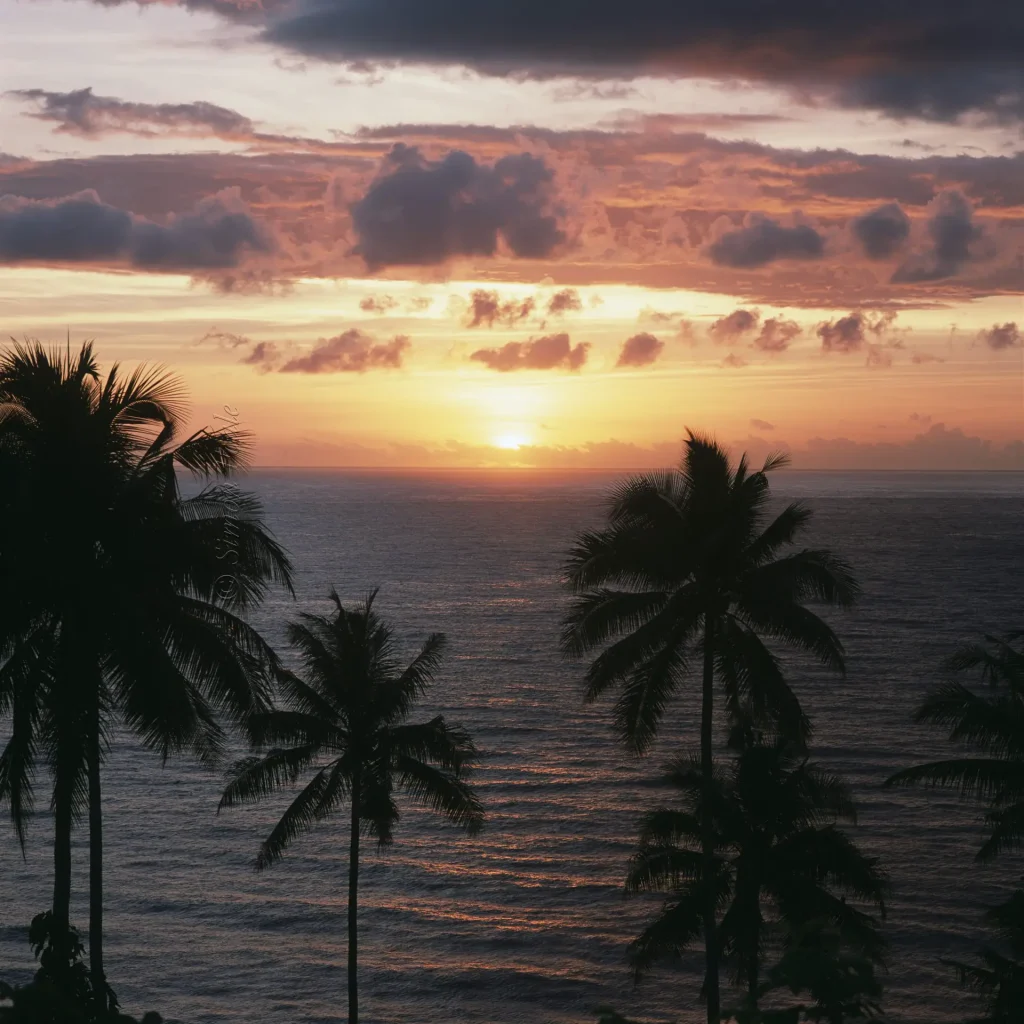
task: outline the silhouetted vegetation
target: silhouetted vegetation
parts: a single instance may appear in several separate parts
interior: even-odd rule
[[[948,740],[968,749],[965,756],[908,768],[886,780],[889,786],[919,785],[950,788],[985,805],[986,837],[975,857],[980,861],[990,861],[1002,853],[1019,850],[1024,836],[1024,630],[1002,636],[985,635],[982,642],[964,646],[946,662],[946,670],[954,676],[975,671],[988,692],[978,692],[953,677],[930,694],[915,715],[918,721],[948,730]],[[1003,904],[988,911],[987,918],[1002,940],[1003,950],[988,945],[980,951],[978,964],[951,962],[963,985],[984,997],[987,1009],[983,1024],[1020,1024],[1024,1019],[1024,890],[1017,888]]]
[[[848,896],[882,910],[886,881],[873,860],[863,856],[836,823],[856,820],[850,792],[835,774],[811,763],[790,741],[768,738],[739,727],[733,738],[734,757],[726,768],[718,768],[711,787],[705,786],[699,758],[680,758],[670,766],[666,779],[679,793],[683,806],[653,810],[641,820],[640,843],[627,876],[627,891],[664,891],[670,895],[661,913],[630,946],[630,959],[638,978],[657,963],[675,960],[702,935],[708,887],[712,887],[721,917],[717,933],[724,959],[744,997],[732,1015],[745,1020],[760,1019],[763,998],[783,988],[809,992],[815,1003],[802,1009],[806,1020],[828,1010],[830,1001],[847,1003],[877,988],[872,969],[881,963],[885,944],[873,917],[847,900]],[[709,789],[716,855],[714,874],[708,879],[703,868],[701,822]],[[828,973],[843,975],[842,960],[852,956],[868,969],[860,991],[846,981],[841,985],[828,983]]]
[[[138,1024],[122,1013],[104,970],[102,770],[114,728],[126,727],[162,758],[185,751],[220,772],[228,727],[238,730],[252,752],[231,767],[219,808],[254,803],[291,787],[298,791],[257,851],[256,869],[277,863],[295,839],[336,814],[348,815],[348,1021],[358,1024],[358,899],[362,840],[391,845],[404,798],[475,834],[484,809],[468,781],[479,755],[468,732],[441,717],[409,721],[442,664],[446,638],[432,634],[407,664],[371,596],[353,611],[332,591],[329,615],[303,614],[287,628],[291,670],[248,621],[272,586],[292,587],[291,562],[266,529],[259,501],[226,481],[246,465],[250,438],[234,426],[182,436],[184,394],[178,379],[156,370],[100,373],[91,345],[76,353],[17,344],[0,357],[0,711],[8,739],[0,756],[0,795],[23,853],[38,775],[46,774],[54,823],[53,904],[27,930],[39,968],[27,986],[0,985],[0,1024]],[[643,815],[625,883],[627,893],[662,892],[665,904],[625,951],[636,980],[698,948],[703,951],[703,996],[710,1024],[834,1024],[880,1019],[887,945],[882,929],[888,883],[880,864],[860,851],[847,830],[857,821],[851,793],[838,775],[808,758],[812,724],[786,679],[776,646],[808,654],[826,669],[845,672],[844,650],[834,631],[808,605],[849,606],[859,593],[849,567],[826,550],[792,550],[812,513],[798,502],[770,516],[769,474],[786,463],[776,455],[755,472],[707,438],[690,434],[680,468],[629,478],[610,496],[605,527],[580,535],[565,569],[573,600],[560,638],[563,653],[588,664],[585,701],[616,691],[614,725],[629,752],[648,754],[673,697],[687,684],[700,689],[700,749],[671,761],[664,779],[673,799]],[[1019,849],[1024,836],[1024,635],[1023,630],[966,647],[946,663],[952,677],[925,700],[916,719],[947,730],[964,755],[903,770],[887,784],[948,787],[984,805],[986,836],[976,857],[984,862]],[[1024,1024],[1024,889],[985,913],[995,937],[971,962],[947,961],[986,1009],[972,1024]],[[85,818],[89,837],[88,947],[70,921],[73,829]],[[189,476],[201,490],[186,498],[179,480]],[[631,1024],[606,1008],[600,1024]],[[728,742],[715,749],[716,720]],[[959,680],[977,672],[981,689]]]
[[[280,687],[285,708],[251,716],[249,724],[255,745],[265,751],[238,762],[221,800],[221,808],[259,800],[307,775],[313,774],[259,849],[255,865],[260,870],[278,861],[293,839],[348,804],[350,823],[348,912],[348,976],[349,1024],[358,1024],[357,953],[357,908],[360,838],[364,832],[382,847],[390,845],[400,812],[395,798],[403,794],[474,833],[482,826],[483,809],[466,780],[478,755],[468,734],[438,716],[421,724],[407,721],[418,698],[426,691],[441,663],[445,640],[441,634],[431,634],[414,660],[403,669],[397,660],[392,630],[373,612],[373,594],[359,611],[347,611],[334,591],[332,616],[305,615],[289,627],[289,642],[299,656],[306,678],[282,670]]]
[[[123,723],[163,757],[186,748],[207,764],[217,763],[223,734],[217,715],[239,723],[270,705],[269,671],[277,657],[243,617],[272,583],[291,584],[288,559],[263,528],[259,503],[250,495],[213,484],[191,499],[181,497],[177,470],[208,480],[224,478],[244,466],[249,439],[237,431],[202,431],[180,440],[183,388],[173,376],[141,368],[123,378],[116,366],[103,378],[89,344],[74,356],[35,345],[14,347],[0,359],[0,468],[2,474],[0,571],[4,582],[0,595],[0,713],[10,713],[11,735],[0,759],[0,790],[22,845],[32,801],[32,777],[41,759],[53,780],[54,842],[53,955],[71,960],[70,940],[71,836],[74,819],[88,812],[90,848],[89,952],[92,998],[110,1006],[102,955],[102,867],[101,764],[112,724]]]
[[[640,754],[649,748],[670,697],[685,682],[697,677],[701,686],[700,779],[705,791],[697,807],[703,879],[716,877],[718,866],[711,808],[715,804],[713,742],[715,684],[722,686],[728,716],[735,722],[746,716],[794,743],[803,744],[811,727],[764,637],[809,653],[828,668],[844,672],[843,648],[832,629],[804,605],[809,600],[841,606],[852,604],[858,590],[847,566],[825,550],[805,550],[783,555],[810,519],[810,509],[795,502],[770,519],[768,473],[786,464],[784,456],[772,456],[758,472],[751,472],[744,457],[732,468],[726,452],[712,440],[690,433],[680,469],[630,478],[615,491],[608,505],[606,528],[581,534],[567,564],[567,581],[576,598],[562,634],[563,651],[576,658],[599,651],[586,672],[586,700],[593,701],[612,688],[621,690],[615,709],[615,722],[625,743]],[[720,1020],[718,909],[717,887],[700,885],[691,898],[705,901],[696,919],[704,938],[706,974],[703,990],[709,1024]]]

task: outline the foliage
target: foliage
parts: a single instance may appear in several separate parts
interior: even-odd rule
[[[0,358],[0,526],[5,538],[0,557],[0,716],[10,715],[12,729],[0,759],[0,793],[23,848],[36,771],[43,762],[52,776],[55,829],[53,912],[59,927],[66,927],[70,901],[72,821],[88,808],[90,841],[90,955],[93,989],[105,986],[102,962],[101,815],[100,768],[111,727],[120,720],[163,756],[186,749],[208,764],[217,760],[224,739],[219,716],[243,724],[251,713],[269,708],[270,676],[276,655],[244,618],[272,583],[290,586],[290,565],[282,550],[264,530],[260,505],[249,495],[216,482],[245,466],[249,438],[237,429],[203,430],[183,438],[183,391],[179,381],[162,371],[140,368],[125,376],[116,365],[103,377],[88,343],[76,355],[35,345],[16,345]],[[207,481],[203,491],[189,499],[181,494],[178,471]]]
[[[350,819],[348,923],[349,932],[348,967],[349,1024],[357,1024],[357,902],[360,837],[364,833],[375,838],[380,847],[391,845],[399,818],[398,795],[405,795],[474,834],[482,825],[484,811],[467,780],[478,754],[467,732],[438,716],[416,725],[407,721],[418,698],[425,692],[440,665],[445,644],[442,634],[431,635],[413,661],[403,669],[397,660],[393,632],[373,611],[374,591],[361,610],[347,611],[332,589],[333,615],[306,615],[289,627],[289,642],[301,661],[306,679],[282,669],[280,684],[286,707],[252,716],[249,725],[257,753],[237,763],[221,800],[221,808],[255,802],[286,786],[294,786],[303,775],[312,775],[259,848],[255,863],[258,871],[277,862],[294,839],[348,804]]]
[[[1024,891],[1017,889],[1008,900],[987,912],[988,920],[1004,943],[1005,953],[987,945],[978,954],[980,963],[969,964],[955,961],[946,961],[955,970],[962,986],[980,995],[985,1001],[986,1013],[972,1024],[1022,1024],[1024,1020]]]
[[[834,774],[810,762],[791,742],[738,729],[732,739],[738,755],[714,778],[711,813],[715,832],[715,904],[721,916],[717,937],[736,984],[746,987],[745,1019],[757,1019],[761,996],[782,987],[810,993],[815,1003],[803,1011],[807,1020],[843,1019],[840,1010],[850,1017],[860,998],[866,1013],[878,991],[873,968],[881,963],[885,945],[874,918],[846,898],[883,910],[887,882],[873,860],[862,855],[837,824],[856,819],[848,790]],[[674,960],[702,935],[707,885],[701,848],[701,820],[706,793],[701,766],[695,759],[679,759],[670,766],[667,779],[682,795],[682,808],[661,808],[647,814],[641,822],[640,843],[627,876],[627,891],[661,891],[669,894],[663,910],[630,946],[630,958],[638,979],[657,963]],[[767,958],[774,954],[780,958],[767,972],[762,971]]]
[[[922,785],[950,788],[984,803],[987,835],[975,857],[985,862],[1004,852],[1019,850],[1024,837],[1024,629],[999,636],[985,634],[982,642],[961,647],[945,664],[952,675],[974,670],[989,692],[977,692],[952,678],[928,696],[918,711],[916,720],[948,729],[949,741],[967,747],[973,755],[911,767],[893,775],[885,784],[892,786]],[[1005,952],[988,945],[978,952],[978,963],[949,962],[963,986],[985,999],[986,1013],[977,1024],[1021,1024],[1024,1020],[1024,892],[1017,890],[1008,900],[988,913],[989,920],[1003,941]]]
[[[0,981],[0,1024],[161,1024],[160,1015],[152,1012],[145,1014],[141,1022],[117,1012],[117,1001],[108,987],[99,1000],[95,996],[87,967],[83,960],[85,951],[77,931],[72,927],[63,930],[48,910],[34,918],[29,929],[29,942],[40,965],[32,982],[25,986],[14,986]]]
[[[947,682],[930,694],[918,711],[916,720],[948,729],[949,741],[965,746],[982,756],[968,756],[913,767],[894,774],[886,783],[891,786],[923,785],[953,788],[986,804],[988,836],[978,852],[978,859],[990,860],[1000,852],[1019,849],[1024,835],[1024,630],[1000,636],[985,635],[983,643],[964,646],[946,664],[953,673],[976,669],[990,692],[980,693],[956,681]]]
[[[576,597],[562,633],[562,649],[573,658],[600,651],[587,670],[585,698],[589,703],[616,686],[621,691],[614,713],[623,740],[640,753],[650,746],[670,696],[692,674],[704,655],[710,622],[714,670],[724,689],[729,710],[736,716],[743,707],[793,740],[805,739],[811,727],[765,639],[806,651],[830,669],[844,670],[843,647],[831,628],[804,605],[808,601],[847,606],[859,592],[847,565],[825,550],[804,550],[783,555],[810,521],[811,511],[801,503],[790,504],[770,519],[768,473],[786,464],[784,456],[770,457],[760,471],[751,472],[744,456],[733,469],[725,451],[710,439],[690,434],[680,469],[632,477],[611,494],[606,528],[581,534],[566,566],[566,580]]]
[[[481,828],[482,809],[466,780],[478,754],[468,734],[439,716],[418,725],[405,722],[418,698],[425,692],[441,662],[446,639],[440,634],[431,635],[413,661],[403,669],[395,659],[393,631],[373,612],[374,593],[358,611],[347,611],[332,590],[333,616],[306,615],[289,627],[289,641],[301,659],[307,679],[283,670],[280,685],[286,708],[252,716],[249,723],[256,747],[265,751],[237,762],[221,800],[221,808],[257,801],[284,787],[295,784],[303,773],[313,775],[260,847],[255,867],[267,868],[281,857],[292,840],[341,807],[356,792],[362,828],[382,846],[390,845],[400,812],[394,797],[401,792],[473,832]]]

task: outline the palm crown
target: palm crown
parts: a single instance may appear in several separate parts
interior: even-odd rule
[[[725,452],[709,439],[691,433],[680,469],[633,477],[610,496],[607,528],[582,534],[571,553],[566,578],[576,598],[562,633],[563,650],[575,658],[601,648],[586,675],[586,700],[594,700],[610,688],[622,686],[615,717],[623,737],[640,752],[650,746],[670,695],[690,673],[695,658],[710,658],[724,685],[730,711],[738,713],[742,704],[771,719],[791,738],[805,739],[810,726],[763,637],[808,651],[830,669],[844,670],[844,649],[830,627],[803,604],[810,600],[845,606],[853,602],[858,590],[845,563],[823,550],[805,550],[780,556],[810,520],[810,509],[795,502],[770,519],[768,473],[786,464],[784,456],[772,456],[758,472],[751,472],[744,456],[733,470]]]
[[[882,907],[887,883],[873,860],[861,854],[837,824],[855,820],[855,810],[847,787],[831,772],[812,763],[789,742],[747,734],[728,770],[715,773],[711,811],[715,834],[715,871],[711,879],[717,906],[724,911],[717,934],[723,950],[732,961],[737,982],[747,985],[751,1006],[756,1006],[764,958],[773,951],[780,953],[809,928],[833,927],[874,961],[880,961],[884,945],[872,917],[845,897]],[[684,757],[671,763],[666,778],[682,797],[682,808],[658,808],[641,819],[640,844],[627,874],[628,891],[665,891],[670,895],[663,910],[631,946],[630,958],[638,977],[658,962],[674,959],[702,934],[706,883],[702,847],[702,814],[707,794],[698,760]]]
[[[223,795],[221,808],[255,801],[311,775],[259,848],[254,866],[260,870],[278,861],[293,839],[349,804],[348,988],[350,1024],[357,1024],[357,903],[360,838],[365,832],[383,846],[391,844],[400,813],[399,794],[425,805],[473,834],[482,826],[483,810],[467,780],[478,754],[468,734],[437,716],[423,723],[407,722],[417,699],[425,692],[441,662],[445,641],[439,633],[429,637],[414,660],[403,669],[397,661],[393,632],[373,611],[374,593],[359,611],[345,610],[336,592],[331,591],[332,616],[305,615],[289,627],[289,639],[305,674],[281,671],[281,691],[286,707],[255,716],[251,721],[254,743],[262,751],[238,762]]]
[[[916,720],[947,729],[950,741],[969,747],[973,754],[905,769],[888,779],[887,785],[920,784],[956,788],[963,794],[986,801],[989,836],[978,851],[978,859],[990,859],[1002,851],[1019,848],[1024,835],[1024,630],[1002,636],[986,635],[983,642],[964,646],[945,663],[953,674],[975,670],[990,690],[981,693],[955,680],[948,681],[929,695],[917,712]]]
[[[11,714],[12,732],[0,759],[0,799],[7,802],[20,839],[32,801],[32,777],[41,754],[53,774],[56,830],[54,914],[58,930],[67,927],[70,896],[70,832],[73,815],[90,808],[91,894],[90,955],[96,987],[102,986],[100,765],[111,725],[121,720],[162,755],[187,747],[207,762],[216,760],[223,740],[218,711],[239,722],[269,705],[269,674],[275,655],[243,617],[273,582],[290,586],[289,559],[263,528],[259,503],[236,488],[215,484],[186,499],[179,489],[178,470],[207,480],[225,476],[244,466],[249,438],[237,430],[201,431],[180,440],[183,392],[176,378],[143,368],[123,377],[116,365],[103,379],[88,344],[74,356],[33,346],[16,346],[0,360],[0,463],[7,486],[0,498],[0,525],[4,532],[0,566],[6,584],[0,597],[0,715]]]

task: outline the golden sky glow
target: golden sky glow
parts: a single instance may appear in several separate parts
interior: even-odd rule
[[[706,77],[598,82],[565,75],[508,78],[440,64],[308,61],[256,40],[254,22],[176,6],[2,1],[0,155],[0,320],[7,336],[96,341],[103,360],[164,362],[189,383],[197,425],[228,403],[239,408],[263,464],[631,466],[671,460],[686,426],[756,450],[789,447],[800,465],[1024,468],[1024,313],[1024,164],[1019,127],[970,112],[943,120],[814,100],[781,83],[739,81],[711,65]],[[97,221],[85,245],[63,253],[54,223],[83,211]],[[459,221],[430,204],[467,205],[484,240],[459,236]],[[438,200],[456,155],[469,182]],[[408,230],[390,234],[395,217],[408,218]]]

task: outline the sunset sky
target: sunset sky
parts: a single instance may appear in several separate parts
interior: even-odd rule
[[[686,426],[757,454],[784,447],[803,468],[1024,468],[1024,7],[1001,0],[950,3],[880,0],[859,3],[637,0],[625,9],[602,0],[195,0],[145,3],[78,0],[0,0],[0,324],[6,337],[96,342],[103,362],[163,362],[186,378],[198,426],[229,404],[257,438],[257,461],[264,465],[637,467],[673,461]]]

